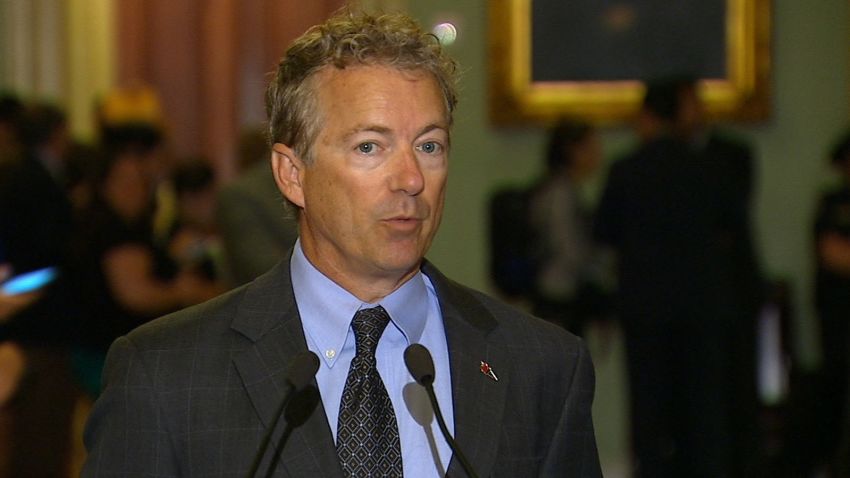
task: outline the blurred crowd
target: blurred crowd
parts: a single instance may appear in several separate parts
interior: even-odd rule
[[[799,370],[793,359],[788,284],[769,280],[761,271],[753,237],[751,218],[756,165],[753,151],[747,141],[709,124],[696,79],[675,75],[647,82],[641,108],[635,119],[633,147],[611,163],[597,202],[586,193],[603,160],[599,134],[593,126],[577,118],[565,118],[551,129],[542,175],[529,185],[496,190],[490,201],[491,276],[502,295],[529,305],[535,314],[584,336],[591,327],[605,346],[617,328],[623,334],[628,381],[632,477],[850,477],[850,415],[848,409],[850,314],[850,136],[842,139],[832,153],[832,163],[841,178],[836,188],[823,194],[814,228],[813,255],[818,269],[815,295],[821,332],[822,364],[816,374]],[[783,379],[791,382],[791,389],[782,386]]]
[[[591,327],[608,334],[615,323],[624,335],[629,386],[631,437],[635,477],[694,477],[807,476],[819,469],[827,476],[850,476],[849,350],[850,342],[850,135],[841,139],[830,154],[838,184],[822,194],[812,231],[817,277],[814,295],[820,325],[823,364],[806,399],[791,394],[779,438],[771,438],[764,397],[757,390],[764,310],[784,297],[761,273],[750,220],[755,176],[754,154],[747,142],[709,126],[694,79],[675,76],[649,83],[635,124],[634,147],[611,165],[598,202],[583,194],[603,164],[601,139],[596,127],[575,118],[562,120],[551,130],[542,175],[530,186],[496,193],[491,202],[491,272],[502,294],[526,301],[535,314],[584,336]],[[0,476],[65,476],[73,472],[82,421],[98,390],[105,356],[111,341],[151,319],[209,299],[266,271],[291,247],[297,236],[295,221],[287,212],[268,167],[266,138],[260,130],[245,132],[238,147],[238,178],[223,185],[207,158],[174,156],[155,96],[143,90],[110,94],[97,106],[97,140],[85,144],[72,139],[64,112],[54,105],[0,95]],[[788,344],[787,314],[782,316],[782,348]]]
[[[52,104],[24,101],[11,94],[0,96],[0,337],[0,476],[66,476],[74,471],[73,456],[79,452],[80,427],[91,401],[98,396],[102,368],[109,345],[118,337],[149,320],[211,298],[266,271],[295,242],[295,222],[287,216],[268,168],[265,139],[260,132],[246,132],[239,148],[241,174],[239,179],[221,189],[212,165],[204,157],[176,157],[171,151],[155,95],[145,90],[112,92],[98,106],[98,135],[92,144],[73,140],[63,110]]]

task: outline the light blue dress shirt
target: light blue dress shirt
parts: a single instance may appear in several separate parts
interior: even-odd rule
[[[405,477],[444,477],[451,457],[451,450],[441,434],[424,389],[413,380],[404,363],[403,354],[408,344],[419,343],[430,349],[435,365],[434,389],[449,431],[454,436],[450,370],[446,338],[438,300],[431,281],[420,271],[398,289],[375,304],[364,303],[317,270],[304,255],[299,239],[294,248],[290,265],[294,294],[304,329],[308,348],[320,357],[317,381],[330,428],[336,441],[337,424],[341,399],[350,364],[355,354],[355,342],[351,322],[357,310],[382,305],[392,319],[380,340],[376,353],[377,367],[385,385],[397,418]]]

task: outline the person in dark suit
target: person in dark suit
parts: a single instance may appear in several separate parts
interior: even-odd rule
[[[814,228],[815,255],[817,262],[815,298],[819,321],[822,356],[821,374],[823,383],[818,398],[821,408],[819,415],[819,440],[823,450],[821,459],[834,460],[838,462],[835,476],[849,476],[847,453],[850,449],[850,408],[848,404],[850,384],[850,355],[847,350],[850,339],[850,133],[846,133],[833,148],[831,155],[831,164],[840,177],[839,183],[831,189],[822,193],[819,199]],[[846,443],[838,454],[842,434]]]
[[[728,337],[728,347],[734,368],[731,374],[734,378],[729,415],[734,440],[733,467],[736,476],[751,476],[760,459],[759,443],[760,439],[759,406],[756,373],[756,320],[765,299],[766,288],[753,238],[752,213],[752,196],[755,180],[755,156],[752,148],[745,140],[731,135],[707,124],[704,104],[699,94],[699,85],[695,78],[688,76],[675,77],[678,104],[675,131],[680,138],[688,143],[695,152],[702,155],[720,172],[722,184],[715,195],[727,194],[730,206],[721,237],[722,254],[718,259],[723,261],[724,281],[730,294],[730,302],[726,305],[732,330]]]
[[[462,466],[437,429],[422,390],[401,363],[407,344],[420,343],[431,350],[435,365],[435,393],[447,419],[447,427],[479,476],[601,476],[591,416],[595,374],[585,345],[569,333],[454,282],[423,258],[438,227],[443,207],[452,116],[457,100],[454,88],[455,63],[443,53],[435,38],[419,29],[413,20],[402,14],[374,16],[346,11],[311,29],[293,43],[281,61],[267,93],[272,170],[280,192],[296,210],[301,234],[289,256],[260,278],[211,301],[146,324],[113,344],[107,362],[104,391],[95,405],[84,435],[89,454],[82,476],[244,476],[282,400],[287,365],[307,349],[321,356],[315,381],[291,401],[259,469],[280,477],[404,476],[462,476]]]
[[[0,156],[0,269],[5,269],[7,275],[17,275],[52,267],[56,278],[24,296],[30,297],[5,317],[0,317],[0,341],[6,350],[13,344],[21,353],[19,360],[22,370],[15,374],[16,381],[11,388],[3,387],[9,399],[0,409],[0,432],[14,438],[4,452],[9,458],[0,468],[0,474],[7,476],[59,476],[67,466],[72,414],[78,394],[73,378],[69,349],[78,326],[79,314],[74,285],[69,273],[70,265],[69,237],[72,231],[72,208],[63,184],[64,160],[68,139],[64,112],[50,105],[33,103],[23,111],[20,121],[20,148],[6,157]],[[0,305],[16,298],[1,292]],[[9,373],[5,363],[2,371]]]
[[[642,142],[636,150],[612,166],[597,212],[594,234],[599,242],[610,246],[617,252],[619,287],[618,311],[625,337],[631,401],[632,444],[636,460],[636,477],[730,477],[733,450],[729,414],[731,396],[729,343],[732,326],[730,314],[731,293],[727,281],[725,236],[733,219],[734,204],[724,179],[724,168],[677,135],[676,122],[679,109],[678,83],[665,80],[648,85],[639,125]]]
[[[223,187],[217,195],[216,219],[220,229],[228,282],[233,286],[245,284],[265,272],[285,256],[297,239],[297,223],[293,215],[281,207],[282,200],[265,158],[269,155],[264,135],[261,131],[248,131],[240,139],[240,157],[246,165],[235,180]],[[259,141],[262,149],[252,145]]]

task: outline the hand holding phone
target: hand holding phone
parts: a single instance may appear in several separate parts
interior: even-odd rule
[[[56,267],[48,267],[20,274],[12,277],[0,285],[3,294],[10,295],[16,295],[35,291],[42,288],[57,278],[58,273]]]

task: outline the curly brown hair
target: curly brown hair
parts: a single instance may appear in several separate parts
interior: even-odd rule
[[[312,27],[291,45],[281,60],[266,93],[266,109],[269,121],[268,132],[270,144],[281,143],[288,145],[307,163],[311,162],[310,148],[318,133],[320,119],[316,108],[314,78],[317,72],[328,66],[343,69],[352,65],[380,65],[408,71],[421,70],[428,72],[437,80],[444,98],[448,125],[452,124],[452,115],[457,103],[456,83],[457,65],[443,50],[437,38],[432,34],[423,31],[412,17],[399,13],[375,15],[343,9],[322,24]]]

